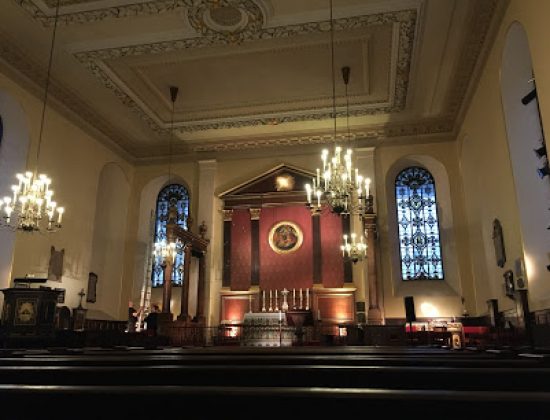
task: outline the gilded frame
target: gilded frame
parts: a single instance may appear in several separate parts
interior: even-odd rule
[[[282,221],[277,223],[272,226],[269,232],[268,238],[270,247],[275,253],[283,255],[284,254],[288,254],[297,251],[301,246],[303,242],[303,234],[301,228],[295,223],[288,221]],[[284,247],[279,243],[276,242],[275,235],[280,233],[280,229],[285,226],[290,228],[294,234],[297,240],[291,242],[288,247]]]

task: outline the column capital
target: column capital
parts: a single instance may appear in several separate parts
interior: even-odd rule
[[[223,214],[223,218],[224,222],[231,221],[232,219],[233,213],[233,209],[224,209],[222,210]]]
[[[202,160],[198,161],[198,164],[201,170],[215,170],[217,167],[217,161],[214,159],[210,159],[208,160]]]
[[[315,217],[320,217],[321,215],[321,210],[314,207],[313,207],[309,209],[311,210],[310,211],[312,218]]]
[[[375,213],[368,213],[362,215],[363,225],[364,223],[365,228],[376,228],[377,222],[377,214]]]
[[[357,147],[359,148],[354,148],[354,152],[357,157],[366,157],[374,155],[375,151],[375,147]]]
[[[373,239],[377,239],[378,235],[377,222],[377,215],[374,213],[367,213],[362,216],[364,233],[366,238],[372,237]],[[368,234],[370,233],[371,235]]]
[[[249,209],[251,220],[259,220],[260,218],[261,210],[263,209],[259,208],[251,208]]]

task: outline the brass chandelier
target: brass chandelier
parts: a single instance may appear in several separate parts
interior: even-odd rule
[[[359,173],[358,168],[353,168],[352,149],[348,148],[345,153],[340,145],[336,144],[337,126],[335,74],[334,69],[334,29],[332,0],[330,1],[331,62],[333,106],[332,115],[334,122],[333,140],[335,144],[333,152],[329,157],[329,149],[324,149],[321,154],[322,168],[316,168],[316,176],[312,180],[312,184],[306,184],[307,206],[314,212],[320,212],[322,208],[322,203],[326,202],[332,212],[340,215],[359,214],[365,213],[372,208],[372,196],[370,196],[370,178],[364,179]],[[347,87],[349,82],[350,68],[346,66],[341,70],[346,88],[346,99],[347,97]],[[349,140],[349,121],[347,135]],[[349,119],[349,104],[348,106],[348,121]]]
[[[59,14],[59,0],[56,5],[55,19],[51,43],[41,118],[36,157],[36,164],[35,169],[16,174],[17,183],[11,186],[11,194],[0,199],[0,210],[3,214],[2,226],[16,230],[31,232],[53,232],[62,227],[62,219],[65,209],[59,206],[53,198],[54,192],[51,187],[52,179],[48,176],[38,171],[39,160],[45,117],[50,82],[54,48]]]

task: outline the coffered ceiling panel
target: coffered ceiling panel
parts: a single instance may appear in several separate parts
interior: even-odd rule
[[[483,51],[508,2],[495,0],[333,0],[334,43],[331,39],[329,0],[60,0],[52,95],[74,120],[130,159],[143,160],[167,155],[171,112],[168,88],[173,85],[181,89],[175,107],[176,149],[179,154],[215,154],[223,151],[253,149],[270,153],[271,147],[295,147],[331,141],[334,134],[333,104],[336,108],[338,136],[345,121],[349,121],[352,137],[347,139],[363,146],[393,139],[418,141],[420,135],[452,138]],[[0,47],[3,52],[0,66],[9,74],[22,75],[34,91],[39,91],[45,71],[57,0],[8,0],[0,18]],[[352,69],[347,95],[340,71],[344,65]],[[334,79],[331,69],[331,45],[334,52]]]
[[[303,115],[304,119],[311,113],[328,111],[332,106],[332,79],[330,55],[330,44],[326,40],[326,36],[308,36],[283,42],[255,42],[245,48],[233,48],[230,53],[224,52],[219,48],[208,48],[149,56],[134,56],[102,62],[104,71],[111,75],[111,80],[118,80],[117,87],[129,95],[135,95],[142,111],[147,114],[159,125],[170,119],[171,106],[166,86],[172,84],[180,87],[182,96],[176,107],[176,120],[196,129],[219,120],[230,118],[239,119],[242,123],[263,116],[274,118],[283,118],[288,115]],[[360,31],[335,43],[335,75],[340,107],[343,101],[344,87],[341,72],[343,65],[352,68],[348,89],[351,104],[364,105],[378,111],[389,109],[394,100],[394,91],[390,91],[392,51],[392,25],[378,25],[375,31]]]

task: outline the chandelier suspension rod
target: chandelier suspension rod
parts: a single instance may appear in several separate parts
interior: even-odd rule
[[[51,72],[53,60],[53,54],[57,31],[60,4],[60,0],[57,0],[56,7],[53,32],[51,42],[47,72],[46,79],[44,95],[43,105],[41,113],[41,121],[40,125],[38,141],[36,157],[36,167],[35,174],[38,174],[39,158],[40,153],[45,117],[46,109],[50,83]]]
[[[174,124],[175,102],[177,98],[178,92],[178,87],[170,86],[170,95],[172,104],[171,115],[170,133],[169,140],[169,149],[168,172],[168,183],[171,184],[171,171],[172,149],[172,144],[173,136],[174,128],[173,130]]]
[[[349,72],[349,67],[344,67],[343,70],[344,79],[345,85],[346,107],[346,115],[347,137],[347,142],[351,141],[350,131],[349,120],[349,99],[348,94]],[[346,70],[347,72],[347,77],[346,74]]]
[[[335,72],[334,65],[335,67],[334,48],[334,33],[333,10],[333,0],[329,0],[330,6],[330,23],[331,45],[331,69],[332,85],[333,107],[333,116],[334,134],[333,141],[336,146],[337,123],[336,118],[337,120],[336,113],[336,91]]]

